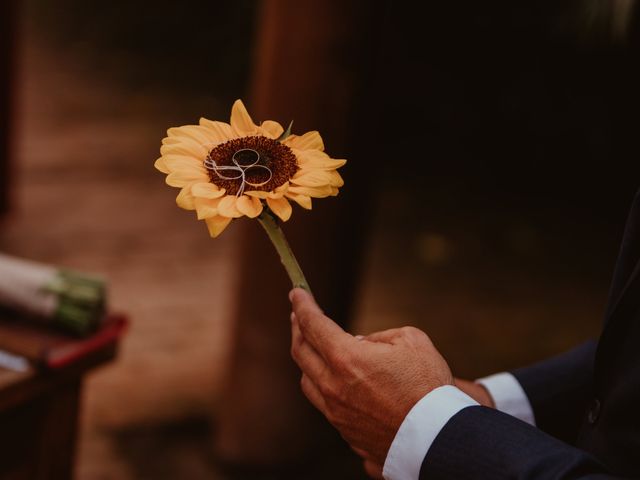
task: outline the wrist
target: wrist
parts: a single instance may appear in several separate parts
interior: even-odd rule
[[[467,380],[456,378],[454,378],[454,385],[482,405],[486,407],[495,408],[495,402],[487,389],[482,384]]]

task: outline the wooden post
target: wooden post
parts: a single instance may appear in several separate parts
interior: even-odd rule
[[[0,215],[4,213],[8,208],[10,176],[10,167],[11,109],[13,70],[13,64],[12,60],[14,44],[15,6],[13,0],[2,0],[0,4]]]
[[[300,373],[290,357],[290,306],[287,296],[291,286],[274,250],[256,221],[244,221],[245,245],[242,251],[242,273],[238,293],[233,354],[227,384],[217,414],[216,456],[222,461],[243,465],[278,467],[302,462],[315,454],[325,454],[328,446],[337,436],[303,396],[299,387]],[[285,124],[294,119],[294,134],[317,129],[323,135],[327,152],[337,158],[349,157],[354,150],[354,110],[363,70],[369,55],[356,51],[366,37],[368,2],[343,2],[339,0],[265,0],[262,5],[256,42],[255,69],[248,108],[255,122],[273,118]],[[292,218],[283,228],[317,299],[327,314],[342,324],[347,324],[354,292],[366,219],[368,173],[363,170],[356,174],[355,159],[342,170],[347,184],[337,198],[315,200],[311,213],[296,207]]]

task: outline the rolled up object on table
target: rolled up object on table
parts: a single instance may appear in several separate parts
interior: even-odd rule
[[[106,307],[106,284],[102,278],[15,257],[0,253],[0,306],[23,314],[27,317],[78,335],[85,335],[95,330],[103,319]]]

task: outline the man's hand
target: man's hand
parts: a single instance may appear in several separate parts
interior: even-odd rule
[[[453,384],[454,380],[446,362],[435,348],[426,334],[415,328],[407,327],[375,333],[366,337],[355,337],[345,332],[321,311],[310,294],[300,289],[294,289],[290,295],[293,307],[292,320],[292,356],[303,372],[301,386],[306,396],[326,417],[350,445],[365,461],[365,467],[370,475],[379,477],[389,448],[404,418],[414,404],[430,391],[440,386]]]

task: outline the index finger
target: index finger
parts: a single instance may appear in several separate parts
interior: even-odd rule
[[[301,333],[307,342],[319,353],[327,360],[334,353],[347,345],[354,338],[347,333],[329,318],[324,315],[311,295],[307,292],[299,288],[297,288],[291,291],[290,297],[292,304],[293,310],[296,316]]]

